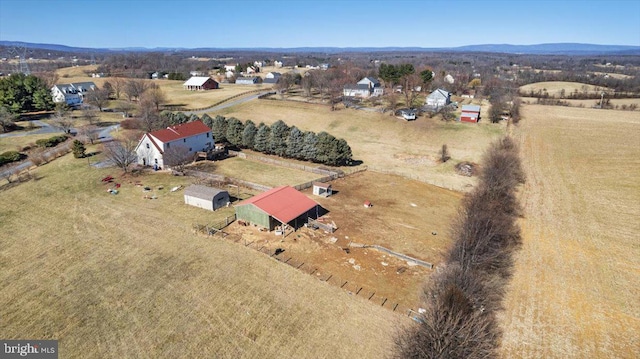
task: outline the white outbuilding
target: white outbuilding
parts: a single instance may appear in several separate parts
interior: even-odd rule
[[[230,202],[230,198],[228,192],[224,190],[200,185],[191,185],[185,189],[184,196],[185,204],[213,211],[219,208],[227,206]]]

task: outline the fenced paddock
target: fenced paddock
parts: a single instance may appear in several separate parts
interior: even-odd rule
[[[328,272],[321,270],[317,267],[295,258],[287,253],[286,251],[278,252],[262,244],[251,242],[243,242],[242,238],[234,235],[224,236],[233,242],[242,244],[246,247],[253,249],[282,263],[290,266],[314,277],[320,281],[340,288],[347,292],[348,294],[368,300],[368,301],[398,314],[410,317],[418,310],[406,304],[400,303],[392,298],[378,294],[375,289],[363,286],[354,281],[347,280]]]

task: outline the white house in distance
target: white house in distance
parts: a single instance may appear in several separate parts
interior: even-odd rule
[[[146,166],[155,166],[162,169],[165,165],[165,153],[173,149],[179,151],[181,147],[185,149],[190,153],[194,154],[199,151],[206,151],[214,147],[214,140],[210,128],[201,121],[195,121],[187,123],[168,127],[164,129],[146,133],[143,135],[135,149],[137,156],[137,163]]]
[[[221,189],[199,185],[191,185],[185,189],[184,194],[185,205],[186,204],[212,211],[214,211],[219,208],[227,206],[230,201],[229,195],[227,191]]]
[[[437,89],[427,96],[426,101],[426,106],[437,108],[443,107],[451,103],[451,93],[445,90],[441,89]]]
[[[270,72],[268,73],[267,73],[263,82],[263,83],[268,84],[276,84],[279,80],[282,75],[280,72]]]
[[[365,77],[356,84],[354,85],[345,85],[343,89],[343,95],[347,97],[363,97],[378,96],[382,95],[384,91],[380,83],[377,79],[369,77]]]
[[[61,84],[57,84],[52,87],[51,91],[53,102],[58,103],[64,102],[69,106],[78,106],[84,102],[84,97],[88,91],[92,91],[98,88],[96,86],[93,82],[79,82],[81,83]]]

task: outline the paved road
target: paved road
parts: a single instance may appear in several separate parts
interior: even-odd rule
[[[249,96],[226,102],[217,106],[202,110],[196,111],[184,111],[183,113],[188,116],[192,114],[203,114],[209,112],[217,111],[226,108],[230,107],[246,102],[256,99],[261,96],[274,91],[270,90],[268,91],[260,92]]]
[[[19,137],[23,136],[39,134],[54,133],[62,132],[62,130],[48,124],[39,120],[33,120],[32,124],[39,127],[39,129],[30,131],[13,132],[4,134],[0,134],[0,138],[7,137]]]

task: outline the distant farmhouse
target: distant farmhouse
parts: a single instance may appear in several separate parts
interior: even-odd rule
[[[254,77],[239,77],[237,78],[235,83],[237,84],[241,84],[250,85],[259,83],[261,78],[256,76]]]
[[[197,151],[206,151],[214,147],[214,140],[210,128],[201,121],[194,121],[183,124],[169,127],[164,129],[146,133],[143,135],[135,149],[137,157],[137,163],[146,166],[153,166],[160,169],[169,165],[165,158],[166,151],[174,150],[178,151],[180,147],[195,155]]]
[[[263,83],[268,84],[275,84],[279,82],[280,78],[283,75],[279,72],[271,72],[267,73],[263,82]]]
[[[97,89],[96,85],[92,82],[79,82],[81,83],[61,84],[57,84],[52,87],[51,91],[53,102],[58,103],[65,103],[69,106],[76,106],[80,105],[84,102],[84,98],[88,91],[93,91]]]
[[[205,90],[218,89],[220,85],[216,81],[209,77],[205,76],[198,76],[192,77],[183,84],[184,89],[193,91],[200,90]]]
[[[426,101],[426,106],[438,109],[447,105],[451,103],[451,93],[445,90],[439,88],[431,93],[431,94],[427,96]]]
[[[376,79],[369,77],[365,77],[356,84],[354,85],[345,85],[343,89],[343,95],[346,97],[359,97],[366,98],[372,96],[378,96],[382,95],[384,91],[379,81]]]

